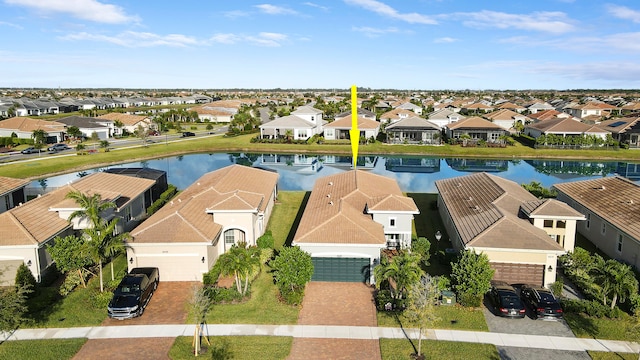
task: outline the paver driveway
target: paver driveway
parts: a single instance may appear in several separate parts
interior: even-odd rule
[[[377,326],[376,312],[373,297],[373,288],[365,284],[359,283],[312,282],[307,287],[298,320],[298,325],[328,325]],[[379,340],[331,339],[295,338],[292,347],[289,359],[303,359],[307,360],[324,359],[381,359]]]
[[[181,324],[185,323],[188,311],[187,304],[192,294],[192,287],[199,283],[191,282],[160,282],[144,313],[141,317],[125,320],[104,319],[102,326],[132,325]],[[74,358],[78,360],[83,359],[134,359],[138,360],[147,359],[168,359],[168,352],[176,338],[137,338],[135,339],[91,339],[86,342]]]

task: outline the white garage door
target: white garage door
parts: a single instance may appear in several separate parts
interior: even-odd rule
[[[187,255],[178,255],[162,256],[139,256],[137,259],[137,267],[158,267],[160,275],[160,281],[202,281],[202,272],[204,269],[201,259],[196,255],[191,254]]]

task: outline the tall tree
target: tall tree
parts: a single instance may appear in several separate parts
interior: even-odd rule
[[[596,269],[596,279],[603,289],[604,296],[603,301],[606,306],[608,297],[612,300],[610,306],[612,310],[618,301],[623,302],[629,297],[638,292],[638,282],[632,269],[629,265],[625,264],[613,259],[608,259],[601,268]]]
[[[482,300],[482,296],[490,289],[490,282],[493,277],[494,271],[490,266],[488,256],[483,253],[477,253],[471,250],[465,250],[457,262],[451,263],[452,269],[451,276],[454,290],[455,290],[461,303],[466,306],[479,306]]]
[[[78,191],[71,191],[66,196],[67,199],[73,200],[82,208],[71,213],[68,220],[72,220],[78,218],[89,221],[89,225],[92,227],[96,227],[103,221],[101,215],[102,214],[109,209],[117,207],[114,203],[102,200],[101,195],[96,193],[92,195]]]
[[[426,334],[426,330],[434,325],[434,323],[440,319],[437,317],[435,307],[439,297],[440,292],[436,280],[427,274],[417,282],[411,285],[408,290],[408,306],[404,313],[410,321],[418,327],[419,333],[419,338],[417,355],[421,356],[421,345],[422,339]]]
[[[64,273],[73,272],[77,272],[82,284],[86,289],[85,277],[84,275],[85,267],[91,265],[92,261],[88,256],[84,256],[85,252],[84,249],[85,245],[83,240],[74,235],[70,235],[65,237],[56,237],[52,245],[48,245],[47,250],[55,262],[58,269],[59,270]]]
[[[374,268],[374,274],[377,288],[381,288],[386,283],[389,287],[391,292],[397,300],[406,296],[406,292],[409,286],[418,282],[424,273],[420,266],[421,257],[419,254],[401,250],[398,255],[392,257],[382,256],[380,264]],[[395,283],[395,290],[393,284],[393,283]]]
[[[246,243],[240,243],[240,244],[232,246],[227,252],[221,255],[218,260],[220,264],[221,274],[226,276],[233,275],[238,292],[244,296],[248,289],[249,278],[254,268],[260,264],[259,250],[255,247],[246,247]]]
[[[46,141],[47,135],[47,133],[42,129],[37,129],[32,132],[32,137],[34,141],[34,148],[39,149],[43,147]]]

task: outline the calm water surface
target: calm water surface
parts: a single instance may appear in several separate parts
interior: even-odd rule
[[[437,192],[433,181],[484,171],[509,179],[521,184],[537,181],[546,187],[562,182],[582,180],[598,177],[622,175],[636,182],[640,182],[640,163],[617,162],[546,160],[509,160],[424,157],[365,156],[358,158],[358,168],[395,179],[403,191],[433,193]],[[145,161],[133,162],[110,167],[146,167],[167,171],[169,181],[180,189],[184,189],[205,173],[236,163],[273,170],[279,173],[279,189],[284,191],[311,190],[316,180],[321,177],[350,170],[352,161],[350,156],[275,154],[210,153],[212,154],[192,154]],[[51,190],[91,173],[104,170],[106,168],[97,168],[77,173],[73,173],[47,178],[32,182],[30,187]]]

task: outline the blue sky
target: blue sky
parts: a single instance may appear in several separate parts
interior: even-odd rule
[[[577,0],[501,1],[417,0],[413,1],[371,0],[265,2],[261,1],[67,0],[0,0],[0,87],[220,88],[347,88],[353,84],[361,87],[429,90],[446,89],[635,89],[640,88],[640,3],[631,0],[603,1]]]

